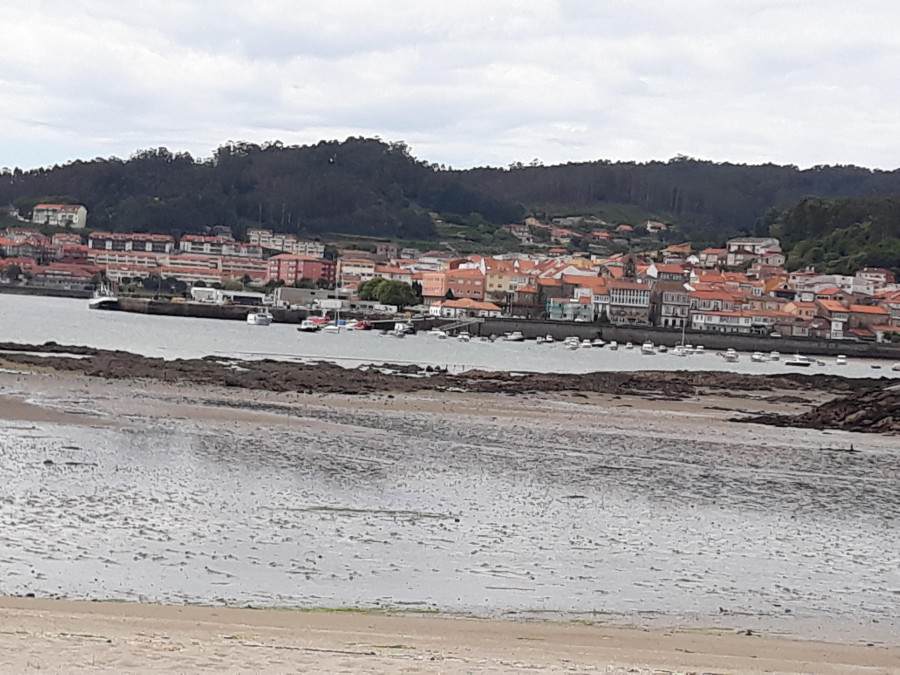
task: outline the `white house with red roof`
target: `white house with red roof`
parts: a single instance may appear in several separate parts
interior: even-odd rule
[[[68,226],[74,229],[83,229],[86,225],[88,212],[85,206],[77,204],[37,204],[32,211],[31,222],[42,225],[49,225],[55,227],[64,227]]]

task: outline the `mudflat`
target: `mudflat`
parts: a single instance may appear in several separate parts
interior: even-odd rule
[[[118,376],[112,379],[18,364],[22,372],[0,372],[0,519],[0,555],[6,575],[0,585],[0,671],[53,670],[275,672],[310,670],[329,672],[538,672],[897,673],[900,662],[896,602],[898,488],[896,439],[881,435],[766,427],[729,421],[760,414],[803,413],[836,396],[833,390],[764,387],[682,393],[613,391],[383,391],[360,394],[303,392]],[[368,611],[310,611],[335,607]]]

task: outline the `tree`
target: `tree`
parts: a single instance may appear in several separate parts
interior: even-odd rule
[[[361,301],[376,301],[380,302],[379,297],[379,290],[382,284],[386,282],[387,280],[381,277],[377,277],[361,284],[358,288],[358,295]]]
[[[388,305],[394,305],[401,309],[408,306],[418,304],[418,299],[410,284],[397,280],[389,280],[379,286],[378,291],[378,301],[383,304]]]
[[[9,279],[14,281],[17,280],[22,273],[21,267],[17,264],[11,263],[6,267],[4,276]]]

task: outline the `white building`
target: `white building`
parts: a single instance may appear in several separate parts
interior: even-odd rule
[[[60,227],[69,226],[74,229],[81,229],[86,226],[87,210],[83,205],[55,204],[37,204],[32,211],[32,223]]]

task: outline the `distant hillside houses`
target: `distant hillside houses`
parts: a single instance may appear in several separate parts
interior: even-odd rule
[[[70,227],[74,229],[82,229],[86,227],[88,213],[85,206],[76,204],[37,204],[32,211],[31,222],[40,225],[47,225],[55,227]]]
[[[294,234],[275,233],[269,229],[249,228],[247,232],[248,243],[265,248],[276,250],[297,255],[305,255],[317,257],[323,257],[325,247],[321,242],[298,239]]]

